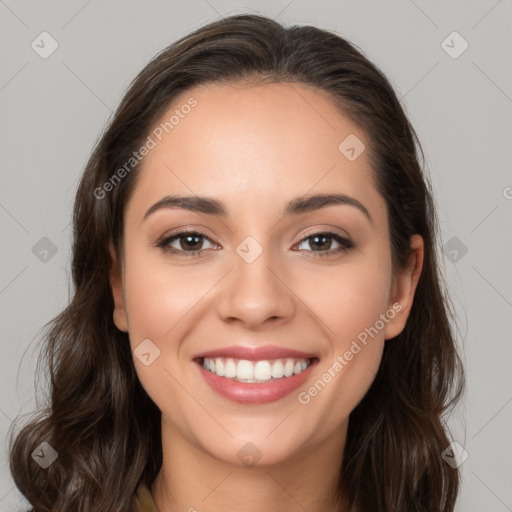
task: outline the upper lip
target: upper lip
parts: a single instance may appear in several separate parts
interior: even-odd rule
[[[284,358],[297,358],[312,359],[318,357],[314,354],[277,346],[273,345],[268,345],[256,347],[251,347],[240,345],[233,345],[226,347],[215,349],[197,354],[194,359],[225,357],[236,359],[253,360],[251,361],[264,360],[268,360]]]

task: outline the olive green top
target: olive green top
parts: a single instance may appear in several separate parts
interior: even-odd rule
[[[138,508],[138,512],[159,512],[159,511],[154,502],[150,491],[146,485],[141,482],[138,487],[136,491],[136,501]]]

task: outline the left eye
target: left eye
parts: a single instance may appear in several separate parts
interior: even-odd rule
[[[345,251],[353,247],[353,242],[334,233],[324,232],[326,233],[316,233],[305,238],[300,242],[299,247],[306,242],[312,250],[308,252],[318,253],[314,256],[322,256]],[[332,249],[332,243],[333,239],[339,246],[336,248]]]

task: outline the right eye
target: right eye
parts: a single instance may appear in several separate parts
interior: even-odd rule
[[[203,240],[206,240],[213,245],[214,245],[210,238],[200,232],[194,231],[184,231],[165,238],[157,244],[164,252],[174,254],[182,255],[186,257],[195,256],[202,252],[205,248],[202,248]],[[178,245],[180,247],[173,246],[172,244]]]

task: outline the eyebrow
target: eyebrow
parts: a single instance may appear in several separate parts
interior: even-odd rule
[[[365,215],[371,224],[373,224],[373,220],[371,215],[367,208],[358,200],[350,196],[343,194],[315,194],[317,195],[302,196],[295,198],[288,203],[283,213],[284,217],[310,212],[332,205],[348,205],[356,208]],[[143,220],[147,219],[152,213],[162,209],[174,209],[178,208],[209,215],[228,216],[228,210],[223,203],[215,199],[202,196],[196,196],[171,195],[164,197],[149,208],[145,214]]]

